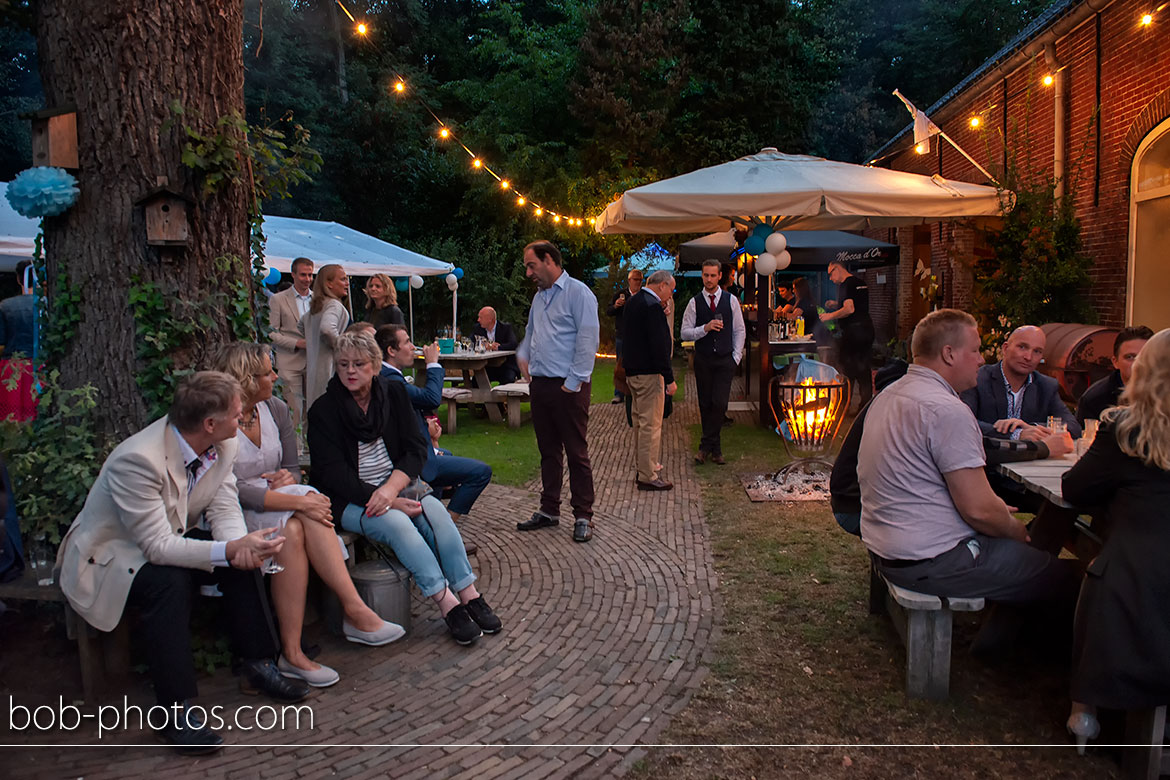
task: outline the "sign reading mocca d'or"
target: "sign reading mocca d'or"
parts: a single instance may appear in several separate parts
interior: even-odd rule
[[[864,250],[848,251],[840,251],[836,253],[835,258],[836,262],[846,263],[866,260],[881,259],[889,257],[889,253],[885,248],[876,246]]]

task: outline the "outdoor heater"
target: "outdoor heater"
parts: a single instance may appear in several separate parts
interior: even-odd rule
[[[771,380],[769,388],[769,402],[772,414],[791,461],[772,476],[774,481],[778,481],[794,469],[819,464],[831,469],[833,464],[822,456],[829,450],[839,430],[849,404],[850,396],[849,383],[840,381],[818,382],[810,377],[799,383],[787,381],[778,376]],[[782,434],[785,427],[792,439]]]

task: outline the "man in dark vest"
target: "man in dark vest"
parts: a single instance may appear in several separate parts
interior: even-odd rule
[[[703,290],[688,302],[682,320],[681,339],[694,341],[694,369],[702,429],[700,446],[695,458],[696,464],[703,464],[708,458],[719,465],[725,464],[721,449],[721,431],[728,404],[731,384],[736,367],[742,358],[746,334],[742,313],[738,299],[720,288],[721,267],[719,261],[711,259],[704,262],[702,268]]]

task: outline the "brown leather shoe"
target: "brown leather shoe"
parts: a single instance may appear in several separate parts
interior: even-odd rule
[[[707,452],[703,450],[699,450],[695,456],[694,459],[696,465],[703,465],[706,461],[708,456]]]
[[[657,478],[649,482],[637,481],[637,489],[644,491],[663,491],[673,489],[673,484],[660,478]]]
[[[708,457],[714,463],[720,465],[725,465],[726,462],[721,454],[713,454]]]

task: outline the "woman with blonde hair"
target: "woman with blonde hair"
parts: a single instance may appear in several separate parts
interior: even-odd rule
[[[329,380],[333,374],[333,361],[334,349],[338,338],[350,324],[350,316],[344,303],[349,291],[348,277],[341,265],[329,264],[319,270],[313,284],[311,301],[309,310],[299,322],[298,327],[306,341],[306,364],[305,379],[306,389],[305,408],[310,407],[314,401],[324,393]]]
[[[378,273],[370,277],[364,289],[367,303],[367,312],[366,321],[374,325],[375,330],[381,326],[389,324],[404,325],[405,321],[403,313],[397,304],[397,294],[392,280],[385,274]]]
[[[271,592],[283,650],[277,666],[286,677],[300,678],[316,688],[334,685],[340,677],[333,669],[310,661],[300,649],[309,565],[337,595],[344,613],[343,632],[350,641],[370,645],[386,644],[404,635],[402,627],[382,620],[360,599],[345,567],[343,549],[336,533],[329,499],[310,486],[302,485],[292,420],[287,404],[271,394],[276,377],[267,346],[240,342],[226,345],[215,356],[214,367],[238,380],[243,390],[243,410],[237,434],[239,449],[233,469],[248,531],[278,526],[286,541],[274,561],[284,569],[272,575]]]
[[[1094,442],[1086,454],[1062,477],[1063,498],[1078,506],[1104,506],[1108,537],[1100,554],[1088,565],[1077,607],[1071,684],[1072,711],[1067,724],[1082,754],[1086,741],[1099,736],[1096,707],[1124,710],[1146,710],[1170,704],[1170,571],[1165,560],[1170,544],[1170,328],[1156,333],[1140,352],[1134,364],[1131,378],[1120,398],[1121,406],[1106,410]]]

